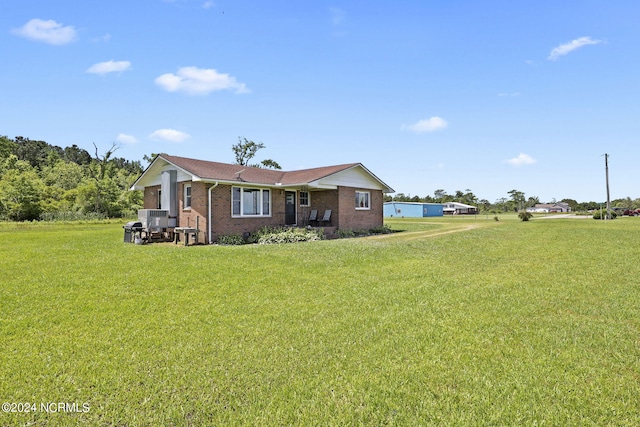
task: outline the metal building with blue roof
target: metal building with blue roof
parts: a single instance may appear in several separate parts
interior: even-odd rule
[[[443,216],[443,205],[435,203],[407,202],[385,202],[383,208],[384,216],[387,217],[410,218],[434,217]]]

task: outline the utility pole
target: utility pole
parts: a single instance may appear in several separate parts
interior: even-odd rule
[[[606,218],[607,220],[611,219],[610,208],[610,198],[609,181],[608,160],[608,156],[610,156],[606,153],[604,154],[605,160],[605,166],[606,180],[607,202],[606,206],[607,210]]]

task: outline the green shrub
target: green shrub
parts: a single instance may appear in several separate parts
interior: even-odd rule
[[[606,210],[596,210],[598,211],[594,211],[593,218],[594,219],[605,219],[607,215],[607,214]],[[610,218],[613,219],[614,219],[618,216],[617,215],[612,209]]]
[[[243,236],[236,234],[232,234],[234,235],[223,235],[218,237],[217,242],[218,244],[225,245],[242,245],[246,243],[242,237]]]
[[[371,234],[389,234],[393,232],[393,231],[387,224],[381,226],[375,227],[369,230]]]
[[[339,238],[343,238],[360,237],[381,234],[389,234],[393,232],[390,227],[386,225],[382,225],[369,229],[340,229],[336,232]]]
[[[262,226],[259,230],[258,230],[251,233],[247,240],[248,243],[257,243],[261,237],[272,234],[277,233],[280,231],[281,227]]]
[[[250,243],[267,244],[290,243],[309,241],[315,241],[324,239],[324,230],[321,228],[306,228],[284,227],[271,227],[265,226],[250,235],[248,240]]]
[[[355,237],[356,235],[355,231],[351,229],[338,229],[336,232],[339,238],[346,238]]]
[[[532,213],[523,211],[518,214],[518,217],[523,221],[529,221],[529,219],[533,217],[533,215]]]

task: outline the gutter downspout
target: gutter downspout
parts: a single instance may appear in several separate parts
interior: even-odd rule
[[[212,194],[212,190],[219,185],[219,181],[216,181],[214,185],[210,186],[208,190],[208,240],[208,244],[212,244]]]

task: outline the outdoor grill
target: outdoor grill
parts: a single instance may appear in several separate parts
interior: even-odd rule
[[[138,238],[142,239],[142,233],[143,229],[142,222],[136,221],[126,223],[123,227],[124,229],[124,243],[132,243],[135,238],[137,232],[138,234]]]

